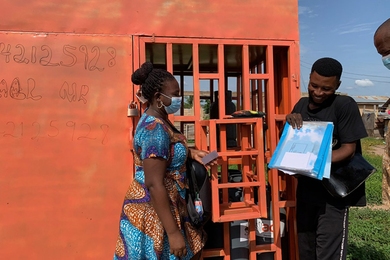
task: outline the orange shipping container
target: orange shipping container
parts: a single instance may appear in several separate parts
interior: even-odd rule
[[[131,152],[131,140],[136,118],[127,117],[128,103],[134,100],[134,89],[130,81],[130,74],[144,61],[153,57],[158,61],[158,55],[146,47],[157,41],[172,47],[172,42],[183,43],[241,45],[247,51],[248,43],[259,44],[269,48],[268,54],[278,55],[269,50],[274,45],[283,45],[284,60],[289,63],[285,81],[278,82],[288,90],[278,91],[271,104],[280,104],[280,108],[275,107],[268,121],[273,136],[277,135],[277,124],[299,96],[298,69],[298,0],[249,1],[231,0],[220,1],[188,0],[154,0],[146,1],[132,0],[90,1],[68,0],[12,1],[0,0],[0,204],[0,259],[111,259],[113,254],[117,235],[120,210],[125,191],[132,178],[133,164]],[[276,144],[276,140],[269,140],[268,156]],[[175,62],[168,58],[164,63],[170,63],[172,68]],[[249,104],[246,93],[242,104]],[[195,82],[194,91],[201,91]]]

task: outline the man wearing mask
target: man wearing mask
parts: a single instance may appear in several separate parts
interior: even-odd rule
[[[382,57],[383,64],[390,70],[390,18],[383,23],[378,27],[374,35],[374,44],[378,52]],[[390,123],[388,122],[386,137],[385,143],[386,143],[385,151],[383,157],[383,173],[382,190],[382,194],[383,204],[390,205]]]

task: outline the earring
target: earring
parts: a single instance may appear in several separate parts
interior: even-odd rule
[[[162,108],[163,104],[163,103],[160,99],[160,101],[157,105],[158,108]],[[160,105],[160,106],[159,107],[159,105]]]

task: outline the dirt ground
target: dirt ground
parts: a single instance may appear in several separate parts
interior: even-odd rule
[[[385,144],[381,145],[377,145],[369,147],[369,151],[368,152],[381,156],[383,156],[384,151],[385,147]]]

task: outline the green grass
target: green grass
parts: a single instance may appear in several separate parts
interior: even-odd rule
[[[376,209],[370,206],[380,205],[382,200],[381,196],[382,178],[382,157],[374,154],[370,150],[370,146],[373,146],[383,144],[383,139],[367,138],[362,140],[363,155],[371,164],[377,168],[377,172],[366,181],[366,191],[368,207],[358,208],[351,208],[349,220],[349,232],[348,251],[347,260],[386,260],[390,259],[390,210]]]
[[[366,138],[362,140],[362,146],[363,154],[367,161],[369,161],[377,170],[366,182],[366,187],[367,203],[370,205],[380,205],[382,202],[382,197],[381,193],[382,185],[382,156],[377,155],[373,153],[369,148],[376,145],[383,145],[383,139],[370,138]]]
[[[348,251],[347,260],[386,260],[390,259],[390,216],[390,211],[380,210],[376,210],[368,208],[352,208],[350,212]]]

